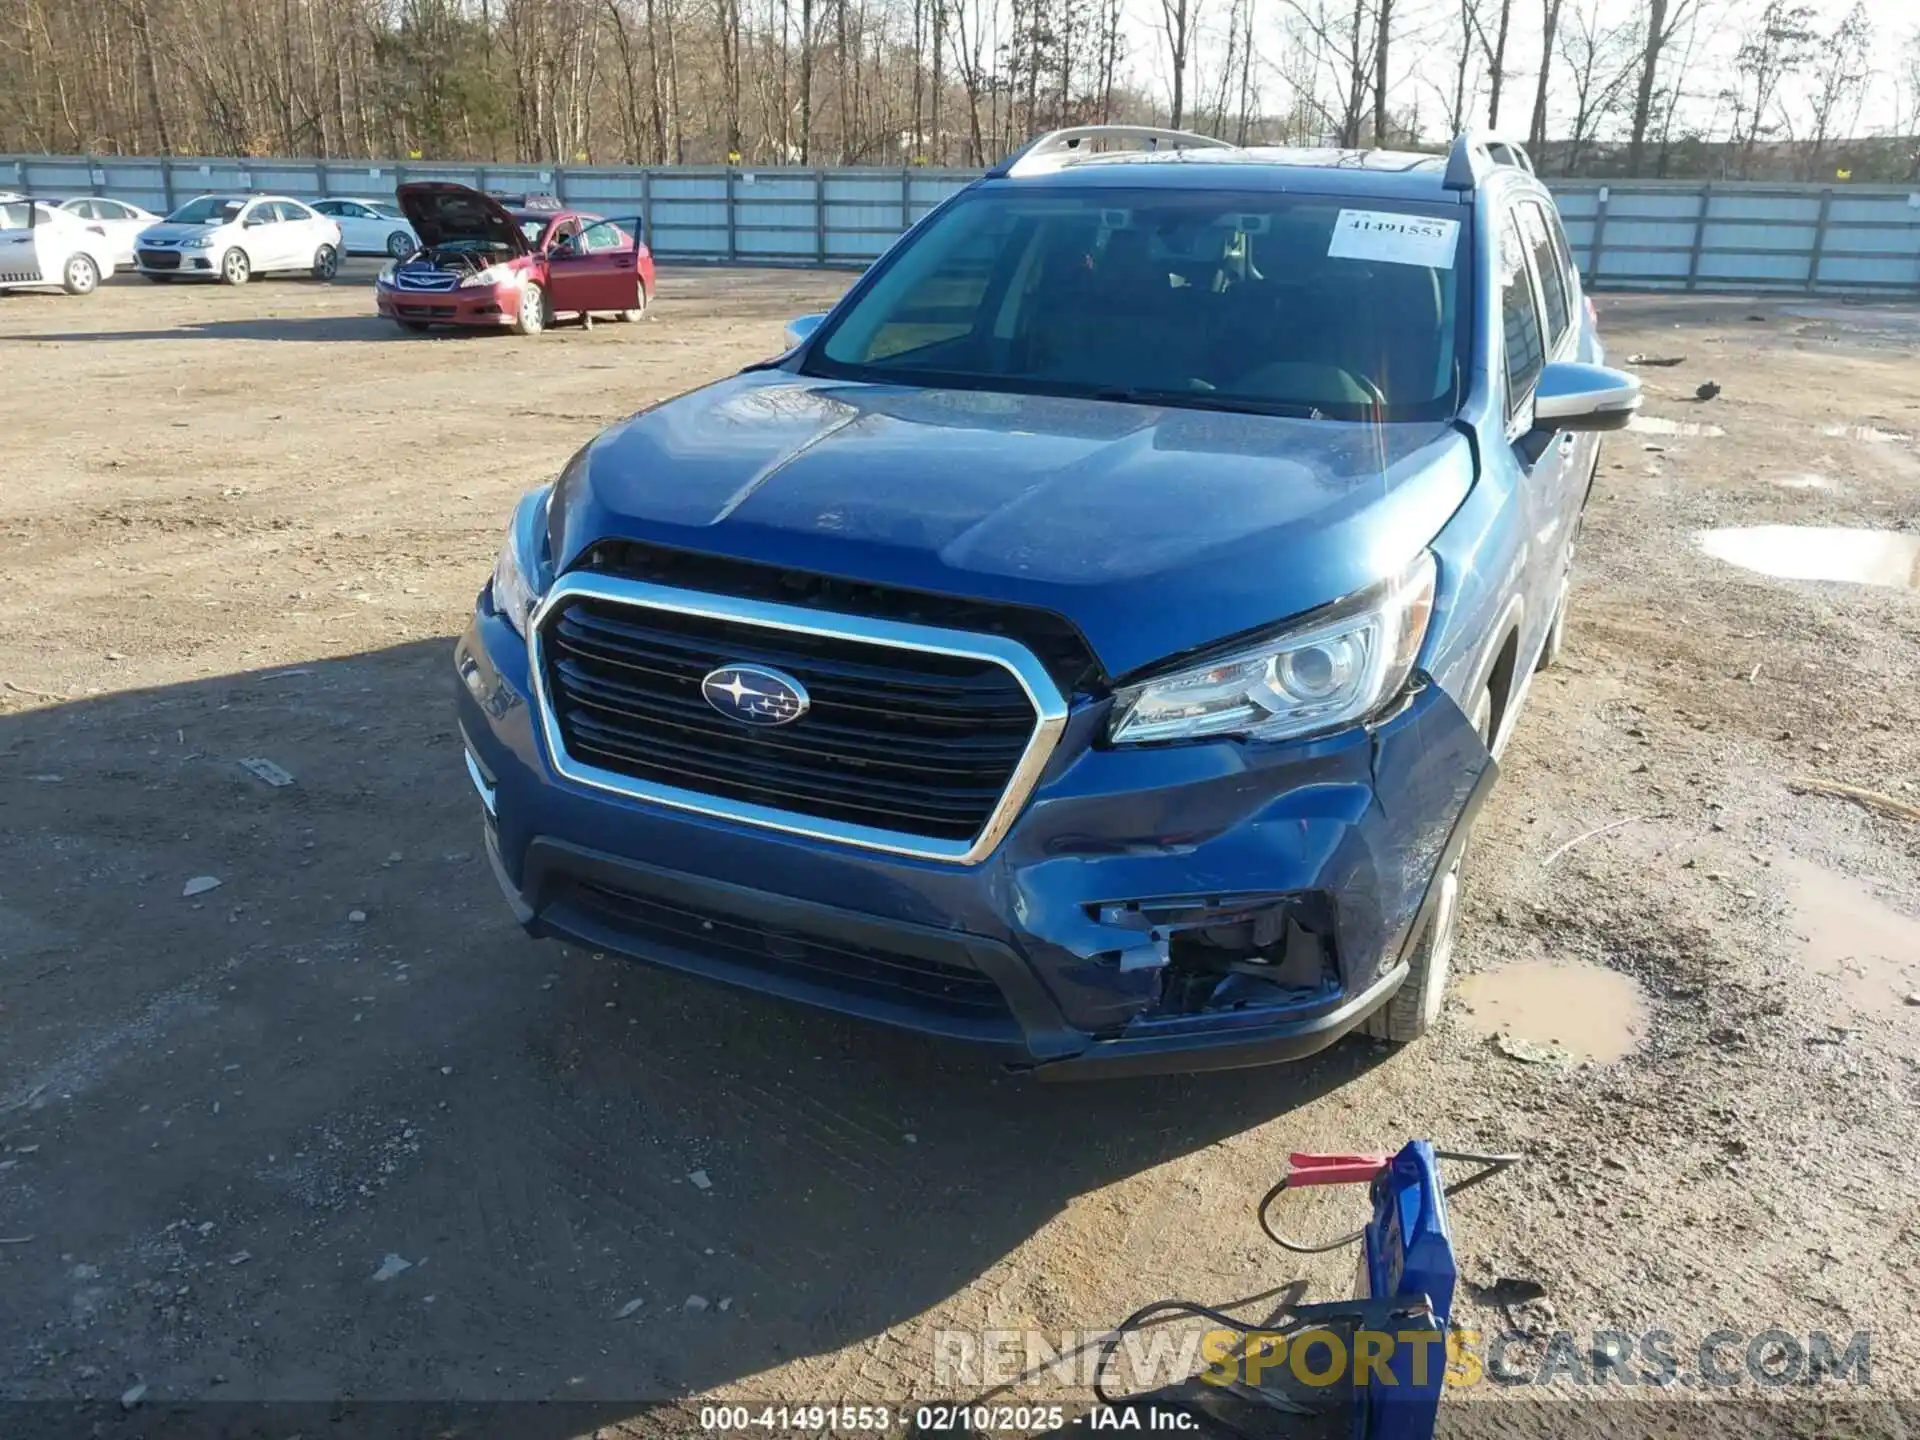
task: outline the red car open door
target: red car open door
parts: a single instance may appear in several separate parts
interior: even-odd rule
[[[548,253],[548,290],[553,310],[565,312],[619,312],[641,308],[638,248],[642,225],[637,217],[586,221],[579,232],[558,242]]]

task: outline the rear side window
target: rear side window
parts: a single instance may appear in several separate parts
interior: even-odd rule
[[[1537,203],[1525,203],[1520,208],[1523,229],[1540,283],[1544,302],[1548,353],[1557,350],[1568,329],[1571,311],[1570,291],[1560,258],[1551,238],[1548,218]]]
[[[1544,363],[1543,334],[1521,236],[1514,216],[1510,210],[1502,221],[1499,240],[1498,269],[1508,395],[1508,417],[1518,412],[1537,380]]]

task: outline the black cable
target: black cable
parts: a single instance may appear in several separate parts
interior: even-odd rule
[[[1258,1330],[1286,1334],[1305,1322],[1323,1322],[1343,1308],[1342,1302],[1286,1307],[1293,1313],[1284,1323],[1278,1314],[1261,1326],[1244,1323],[1222,1310],[1182,1299],[1164,1299],[1147,1305],[1129,1315],[1102,1340],[1092,1379],[1092,1389],[1100,1404],[1112,1408],[1148,1402],[1200,1413],[1176,1394],[1149,1391],[1121,1397],[1110,1396],[1104,1385],[1107,1368],[1125,1335],[1177,1316],[1201,1317],[1244,1337]],[[1451,1198],[1520,1163],[1524,1157],[1517,1153],[1490,1153],[1435,1150],[1435,1159],[1475,1164],[1481,1168],[1457,1182],[1443,1186],[1442,1195]],[[1271,1206],[1289,1187],[1289,1177],[1284,1176],[1261,1199],[1255,1210],[1260,1227],[1274,1243],[1297,1254],[1323,1254],[1349,1245],[1364,1237],[1365,1228],[1325,1244],[1309,1245],[1294,1241],[1276,1231],[1267,1216]],[[1235,1386],[1235,1393],[1283,1412],[1309,1416],[1320,1413],[1285,1396],[1261,1389]],[[1391,1297],[1367,1302],[1345,1302],[1366,1309],[1404,1302]]]
[[[1344,1248],[1361,1239],[1365,1232],[1364,1227],[1349,1234],[1321,1244],[1309,1244],[1293,1240],[1277,1231],[1270,1222],[1268,1212],[1281,1195],[1289,1189],[1291,1175],[1283,1177],[1263,1195],[1256,1208],[1256,1217],[1261,1228],[1271,1241],[1290,1252],[1307,1255],[1317,1255]],[[1520,1163],[1524,1156],[1517,1153],[1486,1153],[1435,1150],[1435,1159],[1479,1164],[1482,1168],[1460,1181],[1443,1186],[1443,1194],[1450,1198]]]

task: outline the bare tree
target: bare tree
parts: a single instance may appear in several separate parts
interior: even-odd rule
[[[1557,34],[1564,0],[1541,0],[1542,16],[1541,55],[1528,140],[1529,147],[1537,153],[1544,148],[1547,137],[1547,113],[1551,70]]]
[[[1201,0],[1158,0],[1161,33],[1165,39],[1171,73],[1170,125],[1179,129],[1183,120],[1187,71]]]
[[[1661,62],[1671,41],[1696,15],[1699,0],[1644,0],[1641,23],[1641,59],[1632,115],[1627,165],[1629,173],[1640,174],[1650,125],[1654,118],[1654,106]],[[1674,107],[1670,103],[1666,111],[1670,118]]]
[[[1558,32],[1559,52],[1569,75],[1575,106],[1561,171],[1570,175],[1577,170],[1600,125],[1621,109],[1638,59],[1631,24],[1602,24],[1604,0],[1576,0],[1576,7]]]
[[[1735,54],[1734,69],[1737,83],[1728,94],[1734,109],[1735,140],[1739,147],[1741,174],[1749,174],[1758,138],[1775,130],[1767,116],[1777,107],[1781,83],[1805,63],[1816,32],[1812,30],[1813,12],[1807,4],[1768,0],[1758,25]]]
[[[1851,133],[1859,118],[1872,72],[1873,27],[1863,4],[1858,0],[1816,49],[1810,64],[1812,87],[1810,100],[1811,120],[1806,178],[1813,179],[1824,175],[1828,148],[1837,135]],[[1913,46],[1920,53],[1920,36]]]

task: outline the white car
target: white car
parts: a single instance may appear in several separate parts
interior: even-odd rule
[[[405,259],[419,249],[417,236],[397,205],[391,201],[357,198],[330,198],[312,202],[312,209],[338,223],[343,237],[342,248],[346,254],[384,254],[396,259]]]
[[[241,285],[257,274],[299,272],[329,281],[337,273],[342,235],[337,224],[298,201],[287,197],[208,194],[196,197],[141,233],[136,244],[136,260],[141,274],[157,282],[183,278],[217,279],[229,284]]]
[[[91,293],[114,269],[112,246],[105,236],[89,229],[85,222],[45,203],[17,197],[0,199],[0,288],[57,287],[76,295]]]
[[[147,228],[158,222],[159,216],[131,203],[102,197],[80,196],[63,201],[58,208],[97,229],[108,239],[116,268],[132,268],[135,263],[134,250],[138,236]]]

